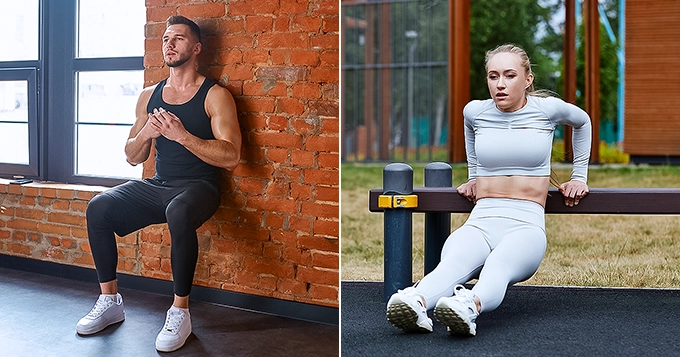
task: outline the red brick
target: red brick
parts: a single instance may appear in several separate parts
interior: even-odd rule
[[[217,52],[216,59],[217,63],[224,64],[238,63],[242,62],[243,58],[243,54],[240,50],[236,49],[229,49],[225,50],[221,50]]]
[[[295,269],[293,264],[284,262],[274,261],[258,257],[245,257],[243,270],[254,273],[267,274],[271,274],[279,277],[288,278],[293,278],[295,275]]]
[[[235,283],[246,286],[253,287],[257,287],[258,281],[259,281],[258,274],[253,273],[248,271],[240,271],[235,274]]]
[[[24,244],[16,243],[7,243],[7,251],[12,253],[26,255],[26,256],[30,256],[31,255],[31,251],[30,247]]]
[[[259,64],[266,65],[269,58],[269,52],[265,50],[254,49],[250,50],[245,50],[243,53],[243,62],[251,64]]]
[[[274,171],[273,166],[270,164],[263,165],[251,164],[246,165],[239,165],[234,171],[234,175],[245,177],[258,178],[271,178]]]
[[[226,13],[226,4],[219,2],[211,3],[189,5],[184,5],[179,7],[179,14],[186,17],[193,19],[198,18],[216,18],[223,17]]]
[[[257,33],[268,32],[272,30],[273,24],[273,18],[270,16],[246,16],[246,24],[245,28],[247,33]]]
[[[320,87],[318,84],[312,83],[297,83],[292,85],[292,93],[293,97],[298,98],[320,98],[321,94]]]
[[[312,186],[304,184],[300,184],[294,183],[292,184],[291,185],[291,196],[299,200],[307,200],[312,199]]]
[[[325,269],[302,267],[298,267],[296,277],[298,281],[321,284],[330,285],[339,285],[339,277],[338,270],[334,269]]]
[[[280,260],[283,250],[283,245],[275,243],[269,242],[265,242],[263,245],[263,258],[274,260]]]
[[[307,169],[303,169],[306,182],[326,185],[328,186],[339,185],[338,172],[337,170],[329,170],[325,169],[321,170]]]
[[[7,227],[13,229],[17,229],[29,231],[36,231],[38,226],[38,222],[22,219],[15,219],[7,222]],[[52,233],[50,232],[45,232],[48,233]]]
[[[295,115],[299,115],[304,114],[305,106],[300,100],[292,98],[279,98],[276,102],[276,107],[275,109],[276,113],[282,113]]]
[[[327,67],[339,67],[339,51],[331,51],[325,50],[327,51],[322,52],[320,56],[319,57],[321,66]]]
[[[310,167],[314,166],[315,153],[307,151],[292,151],[291,154],[291,165],[298,167]]]
[[[313,16],[324,15],[329,15],[337,17],[340,12],[339,6],[341,2],[333,0],[325,0],[315,4],[311,9]]]
[[[225,19],[218,19],[217,27],[222,31],[228,34],[234,34],[243,32],[245,28],[245,18],[227,18]]]
[[[293,216],[289,218],[289,225],[291,230],[302,232],[306,234],[312,233],[311,232],[312,222],[312,218],[306,218],[294,216]]]
[[[307,292],[307,284],[293,279],[279,279],[278,281],[277,290],[282,293],[287,294],[298,296],[304,296]]]
[[[339,301],[339,290],[337,286],[329,285],[310,284],[309,292],[309,296],[315,299],[322,300],[329,300],[337,302]]]
[[[264,190],[265,185],[263,180],[259,179],[253,179],[248,177],[244,177],[239,182],[239,190],[242,192],[254,194],[262,194]]]
[[[277,115],[273,115],[269,117],[268,124],[268,129],[272,130],[281,131],[286,131],[288,128],[289,121],[286,117]]]
[[[302,236],[298,238],[298,244],[300,248],[313,249],[317,250],[321,250],[329,252],[338,252],[338,238],[331,238],[315,236]]]
[[[333,32],[338,32],[339,30],[339,17],[325,17],[323,20],[322,27],[322,31],[326,33]]]
[[[339,72],[338,68],[328,67],[315,67],[311,69],[310,81],[314,82],[327,83],[337,83],[339,78]]]
[[[301,211],[303,215],[308,216],[313,216],[327,218],[337,218],[339,213],[339,205],[323,204],[312,202],[301,202],[302,206]]]
[[[283,228],[284,226],[285,220],[285,216],[280,214],[272,213],[274,212],[269,212],[265,217],[266,222],[266,226],[272,228]]]
[[[310,36],[310,47],[317,49],[322,49],[327,51],[333,49],[339,49],[339,36],[336,34],[317,34]]]
[[[263,48],[308,48],[310,39],[308,35],[304,33],[263,33],[258,38],[258,47]]]
[[[275,276],[267,274],[263,274],[259,276],[258,288],[262,290],[275,290],[277,285],[277,280],[279,279]]]
[[[331,187],[316,185],[314,192],[314,199],[318,201],[322,201],[339,202],[339,191],[340,191],[338,187]]]
[[[319,251],[313,251],[312,254],[312,263],[314,267],[324,268],[339,269],[339,253],[331,253]]]
[[[309,32],[319,32],[321,25],[321,19],[317,17],[303,16],[295,16],[292,21],[291,25],[291,29],[296,31]]]
[[[339,166],[339,154],[333,153],[319,153],[318,157],[318,161],[317,161],[319,168],[338,168]]]
[[[297,200],[291,199],[268,197],[254,196],[256,197],[249,197],[247,200],[247,207],[263,210],[274,212],[287,213],[298,213],[298,204]]]
[[[235,100],[239,111],[244,112],[269,113],[273,113],[275,106],[275,98],[236,98]]]
[[[298,149],[302,147],[302,139],[300,135],[283,133],[279,132],[269,131],[259,132],[251,133],[251,143],[255,144],[259,144],[263,146],[274,147],[278,147]]]
[[[176,14],[176,6],[168,6],[164,7],[159,6],[147,8],[146,15],[147,22],[165,22],[168,17]]]
[[[40,220],[44,219],[46,215],[45,212],[41,211],[42,210],[30,209],[20,208],[16,210],[16,217],[29,219],[32,220]]]
[[[53,212],[48,215],[48,221],[55,223],[60,223],[80,226],[84,225],[85,221],[85,217],[68,213]]]
[[[289,153],[289,149],[279,148],[270,148],[268,149],[267,150],[267,160],[270,162],[275,163],[279,163],[284,164],[288,162]]]
[[[280,14],[305,14],[308,12],[308,8],[310,3],[309,1],[293,1],[287,0],[289,1],[281,1],[280,10]]]
[[[285,67],[264,67],[257,70],[256,73],[258,79],[265,78],[273,78],[279,81],[290,82],[298,82],[304,80],[307,72],[306,68],[301,66],[299,67],[287,66]]]
[[[277,15],[279,12],[279,0],[251,0],[249,1],[233,1],[229,3],[229,15],[232,16],[248,15],[259,14],[272,14]]]
[[[337,152],[340,146],[338,138],[334,136],[314,136],[308,137],[305,141],[305,149],[312,151]]]

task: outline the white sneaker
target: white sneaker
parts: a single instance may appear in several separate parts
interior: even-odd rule
[[[423,301],[423,297],[416,291],[414,287],[408,287],[392,295],[387,304],[387,319],[390,323],[406,332],[432,332],[433,328],[432,320],[427,316],[427,312]]]
[[[479,314],[474,299],[474,294],[461,285],[454,286],[454,296],[450,297],[443,297],[439,299],[434,310],[434,315],[437,320],[447,326],[450,334],[476,336],[476,319]]]
[[[110,325],[123,321],[125,318],[125,312],[122,297],[119,293],[114,296],[101,294],[99,297],[91,311],[77,323],[76,330],[78,334],[85,335],[93,334],[98,332]]]
[[[167,311],[165,325],[159,333],[156,340],[156,350],[163,352],[169,352],[177,350],[184,345],[187,339],[192,332],[190,315],[188,309],[183,309],[173,306]]]

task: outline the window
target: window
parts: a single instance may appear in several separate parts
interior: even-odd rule
[[[3,10],[0,14],[0,31],[3,35],[5,50],[0,51],[0,142],[2,146],[0,150],[0,172],[20,176],[35,176],[38,171],[38,162],[37,139],[38,135],[37,106],[37,73],[40,67],[39,54],[39,0],[30,0],[3,5]]]
[[[141,177],[142,166],[132,167],[125,162],[124,147],[129,131],[135,120],[135,104],[143,86],[144,27],[146,20],[145,2],[138,0],[121,0],[114,2],[103,2],[95,0],[66,0],[58,2],[43,0],[23,0],[4,5],[0,18],[0,29],[7,38],[6,47],[17,50],[0,52],[0,141],[12,150],[0,149],[0,177],[22,176],[58,182],[112,185],[125,179]]]

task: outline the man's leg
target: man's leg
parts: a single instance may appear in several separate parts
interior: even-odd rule
[[[101,294],[92,310],[78,322],[76,329],[79,334],[92,334],[100,331],[111,324],[123,321],[125,317],[122,298],[118,293],[116,270],[118,258],[115,232],[122,236],[130,233],[149,224],[163,222],[165,218],[163,205],[156,187],[141,181],[131,181],[127,183],[106,191],[92,199],[88,207],[86,214],[88,225],[88,236],[100,284]]]
[[[156,348],[160,351],[173,351],[183,346],[191,332],[191,322],[188,307],[189,296],[198,257],[198,244],[196,230],[213,215],[219,206],[219,192],[217,187],[204,182],[191,183],[179,193],[171,199],[166,209],[166,216],[172,240],[171,253],[171,260],[174,290],[174,299],[173,304],[167,312],[165,325],[157,337]]]

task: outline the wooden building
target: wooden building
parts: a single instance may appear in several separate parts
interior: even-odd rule
[[[624,151],[631,155],[631,162],[664,163],[680,164],[680,112],[677,105],[680,101],[680,14],[680,0],[626,0],[625,87],[625,106]]]

